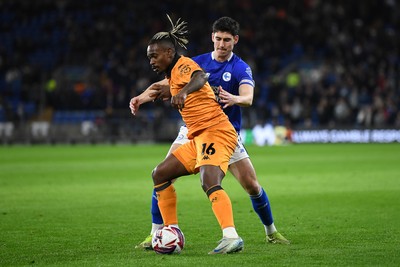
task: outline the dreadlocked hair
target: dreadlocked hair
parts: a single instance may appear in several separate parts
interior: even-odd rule
[[[155,40],[160,40],[171,39],[171,40],[175,46],[178,45],[184,48],[185,49],[187,49],[185,45],[189,42],[187,38],[188,31],[187,28],[187,22],[186,22],[182,20],[181,22],[181,18],[178,19],[175,24],[172,21],[169,15],[167,13],[167,17],[170,22],[172,26],[171,30],[167,32],[159,32],[155,34],[152,38],[150,42],[157,41]]]

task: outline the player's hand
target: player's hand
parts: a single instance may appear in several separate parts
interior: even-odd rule
[[[187,94],[180,92],[176,95],[171,97],[171,103],[172,107],[173,107],[180,110],[183,109],[185,100],[186,100]]]
[[[223,104],[224,104],[222,108],[224,109],[227,107],[232,106],[236,104],[236,96],[231,94],[226,91],[220,86],[219,87],[219,98],[220,98],[219,102]]]
[[[171,98],[171,94],[170,92],[169,85],[154,83],[149,88],[151,91],[149,96],[155,99],[160,99],[164,101],[165,101]]]
[[[139,99],[138,97],[135,97],[131,99],[130,102],[129,106],[132,114],[135,115],[136,115],[139,109],[140,104]]]

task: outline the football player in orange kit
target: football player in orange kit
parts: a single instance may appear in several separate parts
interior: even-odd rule
[[[217,101],[214,93],[207,81],[207,76],[198,65],[190,58],[178,55],[176,51],[177,45],[184,47],[188,42],[187,37],[186,22],[178,20],[174,25],[169,17],[173,29],[168,32],[160,32],[154,35],[148,44],[147,53],[152,69],[158,73],[165,73],[170,86],[171,96],[171,105],[178,109],[187,127],[189,142],[181,146],[165,158],[153,171],[152,176],[160,210],[165,225],[171,225],[178,227],[176,191],[171,181],[176,178],[190,174],[200,173],[202,187],[212,204],[212,209],[221,227],[223,237],[216,248],[209,252],[209,254],[222,254],[238,252],[243,249],[244,244],[235,229],[231,202],[229,197],[220,185],[228,168],[229,160],[237,144],[237,133]],[[133,103],[133,110],[138,110],[140,103]]]

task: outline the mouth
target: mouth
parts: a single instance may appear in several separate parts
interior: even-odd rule
[[[152,67],[151,65],[152,70],[155,72],[159,72],[159,71],[158,67],[153,65]]]

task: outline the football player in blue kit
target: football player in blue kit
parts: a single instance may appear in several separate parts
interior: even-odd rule
[[[214,44],[214,51],[193,57],[193,60],[209,75],[208,80],[209,84],[213,87],[215,93],[224,111],[228,116],[230,121],[238,133],[240,132],[242,120],[241,107],[247,107],[252,105],[255,83],[252,76],[252,71],[248,64],[235,54],[233,53],[233,49],[239,40],[239,23],[230,17],[221,17],[213,23],[212,32],[212,40]],[[256,173],[248,154],[239,136],[238,144],[229,162],[229,170],[249,195],[253,208],[258,215],[265,229],[266,237],[266,242],[277,244],[291,244],[282,234],[277,231],[273,218],[269,199],[264,189],[259,183],[257,179]],[[146,89],[142,94],[131,99],[130,104],[131,112],[135,114],[141,104],[157,98],[166,99],[170,97],[167,80],[164,80],[153,84]],[[151,239],[152,235],[155,231],[163,226],[163,222],[162,217],[158,208],[157,199],[153,191],[151,210],[152,218],[152,226],[150,234],[135,248],[151,249]],[[182,126],[168,153],[169,154],[180,146],[188,141],[186,127]]]

